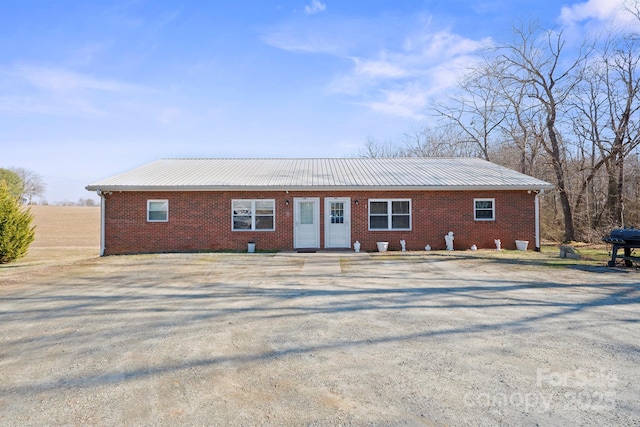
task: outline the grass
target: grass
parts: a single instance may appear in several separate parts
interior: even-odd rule
[[[387,252],[383,253],[371,252],[374,259],[382,261],[399,259],[421,261],[427,258],[450,257],[474,259],[481,259],[487,262],[495,262],[513,264],[524,264],[536,266],[563,267],[588,266],[606,266],[611,257],[610,248],[606,245],[591,245],[577,244],[571,245],[582,255],[580,260],[560,258],[559,244],[548,243],[541,246],[540,252],[532,251],[504,250],[482,249],[475,251],[468,250],[464,251],[440,251],[420,252],[416,251],[406,252]]]

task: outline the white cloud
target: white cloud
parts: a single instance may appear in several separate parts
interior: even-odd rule
[[[398,64],[394,64],[393,61],[385,58],[372,60],[359,58],[353,58],[355,65],[354,74],[362,76],[367,76],[373,78],[400,78],[407,75],[407,70]]]
[[[561,13],[560,18],[563,23],[568,24],[574,23],[589,19],[607,20],[619,13],[620,9],[624,10],[622,1],[618,0],[589,0],[583,3],[579,3],[569,6],[563,6],[561,9]]]
[[[626,9],[626,5],[629,4],[629,0],[587,0],[587,1],[569,6],[563,6],[561,10],[559,20],[566,27],[573,27],[578,25],[591,24],[599,24],[605,26],[612,26],[620,28],[626,28],[632,25],[637,25],[637,19]]]
[[[321,35],[311,35],[304,37],[292,34],[290,31],[284,30],[270,33],[263,36],[263,41],[272,46],[286,51],[306,53],[325,53],[338,55],[342,48],[340,43]]]
[[[368,20],[344,19],[337,17],[324,21],[290,21],[266,32],[262,39],[270,45],[287,51],[330,55],[347,61],[347,68],[329,75],[327,89],[330,94],[346,96],[351,104],[365,105],[375,111],[390,115],[416,118],[427,114],[426,108],[430,98],[441,94],[456,85],[459,77],[475,62],[478,50],[492,43],[491,38],[474,40],[437,26],[429,16],[420,15]]]
[[[61,115],[94,116],[107,114],[104,108],[114,98],[108,98],[109,94],[128,94],[134,91],[140,91],[144,88],[110,79],[98,78],[66,69],[28,65],[16,65],[8,67],[0,67],[0,88],[4,88],[0,101],[0,110],[20,114],[34,113],[38,114]]]
[[[305,6],[305,13],[309,15],[315,14],[326,10],[326,4],[323,3],[319,0],[312,0],[311,4]]]
[[[55,116],[80,116],[84,117],[105,115],[105,113],[95,107],[85,99],[73,97],[66,97],[53,99],[49,97],[24,95],[20,96],[7,95],[5,96],[0,96],[0,111],[12,114],[17,114],[21,115],[28,114],[39,114]]]
[[[170,107],[168,107],[161,110],[158,115],[158,120],[162,123],[167,125],[171,125],[180,123],[185,119],[184,114],[181,109]]]
[[[429,97],[427,88],[417,82],[412,84],[408,84],[404,87],[396,90],[381,90],[378,99],[363,103],[361,103],[374,111],[389,115],[407,118],[415,120],[419,120],[424,118],[424,109]]]
[[[292,52],[315,53],[329,54],[342,57],[348,57],[350,52],[356,50],[364,44],[370,43],[373,39],[372,30],[367,23],[361,20],[337,17],[332,17],[331,19],[323,20],[294,19],[273,27],[265,29],[261,37],[264,42],[274,47]],[[363,41],[362,34],[368,34],[367,39]]]
[[[107,79],[101,79],[81,74],[64,69],[28,66],[19,66],[14,70],[14,74],[16,74],[38,88],[50,91],[61,92],[70,92],[82,90],[94,90],[112,92],[123,92],[131,90],[134,86]]]
[[[460,78],[473,64],[477,59],[475,54],[480,48],[489,44],[489,39],[479,41],[468,39],[447,31],[422,32],[406,38],[402,47],[395,50],[385,50],[372,57],[353,57],[353,66],[350,70],[335,78],[329,86],[330,92],[343,94],[362,99],[358,104],[365,105],[375,111],[387,114],[415,119],[424,117],[429,99],[445,92],[455,86]]]

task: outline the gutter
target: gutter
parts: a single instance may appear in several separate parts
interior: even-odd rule
[[[534,200],[535,206],[535,251],[540,253],[540,244],[541,246],[540,239],[540,205],[539,198],[544,192],[544,188],[541,188],[537,193]]]
[[[97,194],[100,196],[101,200],[100,206],[101,210],[100,217],[100,257],[104,256],[106,248],[105,241],[105,204],[106,200],[105,195],[102,190],[97,190]]]

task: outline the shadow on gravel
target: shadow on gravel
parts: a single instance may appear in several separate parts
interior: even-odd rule
[[[188,258],[161,260],[152,259],[151,268],[143,269],[145,259],[117,266],[116,271],[84,271],[77,277],[56,277],[52,284],[0,293],[0,331],[3,339],[3,356],[15,361],[4,364],[6,369],[20,369],[21,363],[38,363],[51,347],[60,346],[73,353],[70,360],[75,362],[120,348],[124,351],[146,351],[171,336],[193,333],[198,340],[207,340],[208,335],[193,330],[206,324],[213,333],[252,324],[286,318],[299,324],[307,320],[339,319],[342,315],[356,316],[361,313],[417,313],[419,322],[440,311],[492,313],[488,318],[479,317],[472,322],[454,326],[425,326],[416,332],[409,332],[401,325],[382,336],[350,339],[343,335],[330,336],[326,342],[311,344],[299,340],[286,348],[212,357],[200,357],[148,366],[114,367],[106,364],[96,371],[83,374],[49,375],[30,381],[0,385],[0,394],[25,396],[56,389],[97,387],[196,368],[216,366],[227,363],[243,363],[272,360],[290,356],[344,348],[359,348],[384,344],[443,337],[452,338],[498,331],[516,333],[524,328],[535,329],[548,320],[563,318],[569,323],[575,314],[599,307],[611,307],[613,313],[620,307],[640,304],[640,283],[619,284],[603,281],[582,285],[573,285],[557,282],[538,283],[530,280],[498,280],[491,277],[480,277],[471,283],[429,272],[414,272],[405,260],[393,263],[400,271],[383,273],[377,265],[384,258],[354,261],[353,272],[330,277],[304,278],[289,274],[280,280],[280,268],[299,269],[299,263],[276,265],[272,258],[252,258],[253,264],[229,262],[212,270],[211,265]],[[535,308],[537,313],[502,318],[495,313],[520,308]],[[637,323],[638,319],[619,314],[606,321]],[[441,256],[429,261],[435,263],[467,259],[453,256]],[[490,262],[514,264],[519,261],[488,258]],[[103,263],[98,262],[87,268],[99,268]],[[360,334],[367,334],[364,320]],[[401,280],[396,273],[405,274]]]

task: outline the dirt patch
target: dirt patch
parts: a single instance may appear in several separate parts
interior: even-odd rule
[[[639,423],[640,367],[640,279],[636,270],[606,269],[591,271],[506,259],[441,252],[394,254],[215,254],[120,256],[88,259],[15,280],[15,274],[0,269],[0,379],[0,425],[74,424],[119,425],[631,425]],[[23,273],[35,267],[22,265]]]

